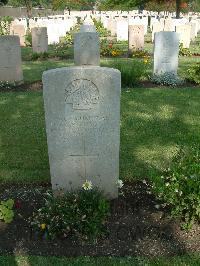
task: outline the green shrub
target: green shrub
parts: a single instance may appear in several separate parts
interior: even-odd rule
[[[102,39],[100,45],[100,52],[101,56],[112,57],[116,57],[122,55],[123,51],[117,44],[118,43],[115,43],[111,41],[105,40],[107,39]]]
[[[14,82],[4,81],[0,81],[0,90],[9,90],[13,89],[16,85],[16,83]]]
[[[145,64],[143,60],[136,60],[124,59],[122,60],[118,59],[120,60],[111,61],[106,64],[103,64],[106,66],[118,69],[121,73],[121,77],[122,87],[132,87],[138,84],[139,81],[147,76],[147,64]]]
[[[111,35],[110,31],[109,31],[105,28],[104,27],[102,22],[101,21],[97,21],[94,17],[93,19],[94,25],[96,28],[97,32],[98,32],[100,37],[107,37]]]
[[[11,223],[13,219],[14,215],[13,207],[14,203],[15,202],[11,199],[10,199],[6,201],[0,201],[0,220],[4,221],[6,223]]]
[[[142,58],[150,58],[150,55],[148,51],[144,50],[135,50],[131,53],[131,57]]]
[[[46,235],[46,237],[52,239],[56,237],[74,237],[82,239],[94,239],[105,232],[105,223],[109,213],[109,205],[107,200],[103,196],[101,192],[94,188],[95,189],[85,190],[83,189],[76,192],[69,192],[62,196],[58,197],[54,197],[50,194],[48,194],[45,205],[35,213],[32,219],[31,224],[36,231]]]
[[[33,52],[31,55],[31,60],[35,61],[38,60],[46,60],[49,56],[48,52],[39,53]]]
[[[28,29],[25,37],[25,43],[27,47],[31,47],[32,45],[32,35],[30,29]]]
[[[188,80],[189,80],[198,84],[200,84],[200,63],[197,63],[197,64],[188,69],[188,78],[187,76]]]
[[[73,38],[72,34],[70,34],[69,32],[67,33],[66,34],[62,39],[61,37],[61,43],[66,45],[67,46],[74,44],[73,43]]]
[[[185,81],[176,75],[170,72],[167,72],[159,75],[154,75],[151,79],[153,83],[160,85],[171,86],[173,87],[182,85],[184,82]]]
[[[173,216],[178,217],[182,217],[184,221],[183,228],[191,228],[192,224],[196,221],[200,221],[200,146],[196,145],[189,149],[181,148],[178,154],[174,158],[172,162],[171,167],[167,169],[160,175],[155,178],[153,183],[153,189],[161,200],[171,207],[171,212]]]
[[[180,43],[179,48],[179,56],[192,56],[192,54],[188,48],[184,48],[182,43]]]
[[[8,16],[3,16],[5,17],[0,17],[0,35],[9,35],[10,33],[10,25],[13,19],[12,17]]]

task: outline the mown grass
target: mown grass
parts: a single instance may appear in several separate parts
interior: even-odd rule
[[[144,89],[136,88],[132,89],[122,90],[121,105],[121,137],[120,160],[120,177],[125,180],[134,179],[140,179],[149,176],[152,172],[160,170],[167,165],[173,155],[177,150],[177,145],[183,144],[189,146],[194,142],[198,140],[200,135],[200,122],[199,118],[200,114],[200,88],[190,88],[180,89],[160,88]],[[29,182],[50,181],[45,128],[42,92],[11,92],[0,94],[0,117],[1,121],[0,134],[0,182]]]
[[[65,67],[69,66],[73,64],[73,61],[71,60],[61,60],[63,61],[55,60],[48,60],[44,61],[24,61],[23,63],[23,67],[24,81],[27,82],[32,82],[37,81],[42,79],[42,73],[47,70],[56,68]]]
[[[96,258],[86,257],[73,258],[59,257],[53,257],[31,256],[4,256],[0,257],[0,265],[7,266],[35,266],[41,265],[45,266],[54,265],[65,266],[63,265],[72,266],[96,266],[100,265],[105,266],[119,266],[117,265],[127,266],[132,265],[137,266],[141,265],[150,266],[183,266],[181,265],[188,266],[198,266],[199,264],[200,258],[199,254],[194,254],[192,255],[187,255],[178,257],[160,258],[149,259],[145,258],[141,258],[137,257],[138,258],[127,257],[123,258],[111,257],[100,257]]]

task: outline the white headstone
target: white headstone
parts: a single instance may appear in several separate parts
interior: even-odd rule
[[[129,25],[129,33],[128,40],[129,52],[133,51],[134,50],[142,50],[144,47],[144,26],[142,25]]]
[[[116,183],[119,177],[119,155],[120,133],[120,92],[121,76],[118,70],[96,66],[86,66],[80,66],[55,69],[43,73],[43,88],[45,112],[46,126],[51,177],[52,187],[55,192],[59,190],[69,191],[80,189],[86,179],[92,181],[93,185],[98,187],[110,198],[115,198],[119,195]],[[87,47],[83,44],[82,49],[82,54]],[[84,34],[97,34],[89,32]]]
[[[188,48],[190,47],[190,43],[191,29],[191,25],[187,24],[183,25],[180,25],[176,26],[176,31],[179,35],[180,44],[181,43],[182,43],[184,48]]]
[[[121,20],[123,21],[118,21],[117,24],[117,41],[122,41],[126,40],[124,41],[128,40],[128,21],[125,21]]]
[[[74,55],[75,65],[96,65],[94,66],[100,65],[100,47],[99,36],[95,28],[95,32],[91,32],[89,31],[87,32],[81,31],[75,34],[74,35]],[[83,25],[86,26],[87,28],[87,25]]]
[[[13,36],[3,35],[5,36],[0,36],[0,81],[19,82],[23,81],[23,75],[22,68],[21,55],[20,40],[18,36]]]
[[[45,27],[42,27],[38,28],[32,28],[31,32],[32,34],[32,46],[33,52],[39,53],[43,53],[48,51],[48,43],[47,28]]]
[[[15,35],[19,36],[20,40],[20,45],[22,46],[26,46],[25,40],[26,32],[26,27],[23,25],[13,25],[12,28],[12,34]]]
[[[155,35],[154,56],[154,74],[158,75],[161,74],[168,72],[172,73],[176,75],[177,73],[178,64],[179,44],[179,37],[177,33],[175,32],[156,32]]]

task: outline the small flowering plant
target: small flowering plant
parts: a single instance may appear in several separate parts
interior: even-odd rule
[[[109,213],[109,203],[104,197],[101,191],[99,191],[95,186],[94,188],[91,181],[86,180],[82,186],[80,190],[72,192],[67,192],[62,196],[58,197],[54,197],[52,193],[48,193],[45,198],[45,202],[44,206],[36,211],[29,220],[34,233],[38,233],[45,237],[49,239],[53,239],[57,237],[62,237],[66,238],[73,237],[80,239],[95,239],[101,235],[105,232],[105,226]]]
[[[117,45],[118,44],[111,41],[108,41],[104,39],[101,41],[100,50],[101,56],[105,56],[116,57],[121,56],[123,53],[122,49]]]
[[[83,184],[82,187],[84,190],[91,190],[93,186],[91,181],[86,180]]]
[[[120,179],[117,180],[117,185],[120,190],[124,185],[123,181]]]
[[[138,50],[134,50],[131,55],[131,57],[142,58],[146,60],[147,62],[150,58],[150,55],[148,51],[144,50],[136,49]]]
[[[165,170],[162,175],[158,176],[154,179],[153,185],[153,189],[156,193],[160,199],[164,201],[166,206],[167,205],[171,207],[172,216],[181,217],[184,219],[183,228],[187,229],[191,228],[193,223],[196,221],[200,221],[200,146],[194,146],[188,150],[181,148],[179,152],[175,157],[172,162],[171,167]]]

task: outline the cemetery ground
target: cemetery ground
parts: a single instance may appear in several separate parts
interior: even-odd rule
[[[0,258],[0,264],[13,265],[19,263],[42,264],[47,265],[51,263],[64,264],[66,259],[50,257],[37,257],[29,255],[50,256],[90,256],[95,258],[84,258],[71,259],[67,262],[73,265],[101,265],[118,265],[121,261],[122,265],[135,265],[143,263],[147,265],[167,265],[175,263],[190,265],[195,265],[199,262],[200,240],[200,225],[195,223],[191,231],[181,230],[181,221],[170,217],[168,208],[162,207],[160,201],[152,194],[151,181],[155,179],[158,172],[168,166],[181,145],[188,148],[199,142],[200,124],[199,120],[200,112],[200,87],[190,82],[175,88],[155,85],[146,78],[152,71],[152,62],[144,63],[143,59],[109,58],[103,58],[101,64],[111,66],[119,61],[132,63],[136,69],[141,62],[146,64],[146,77],[142,77],[134,86],[122,86],[121,109],[120,177],[125,184],[118,199],[111,201],[111,215],[107,224],[108,234],[93,243],[61,237],[52,241],[48,240],[42,235],[37,235],[31,230],[27,219],[31,216],[32,212],[44,203],[43,193],[50,189],[50,178],[46,138],[41,78],[43,71],[54,68],[73,65],[73,57],[70,51],[68,59],[50,58],[45,60],[23,60],[23,67],[25,84],[9,89],[1,88],[0,97],[0,114],[1,118],[0,141],[0,179],[1,185],[0,190],[1,200],[11,198],[15,200],[15,218],[11,224],[0,223],[0,254],[5,256]],[[187,69],[193,64],[200,61],[199,56],[179,57],[179,73],[181,77],[187,77]],[[24,59],[29,56],[30,48],[23,48],[22,53]],[[199,48],[199,37],[192,49],[197,52]],[[146,48],[151,51],[151,43],[146,43]],[[128,257],[126,258],[109,258],[112,256]],[[13,254],[18,257],[4,257]],[[107,258],[96,258],[100,256],[107,256]]]

